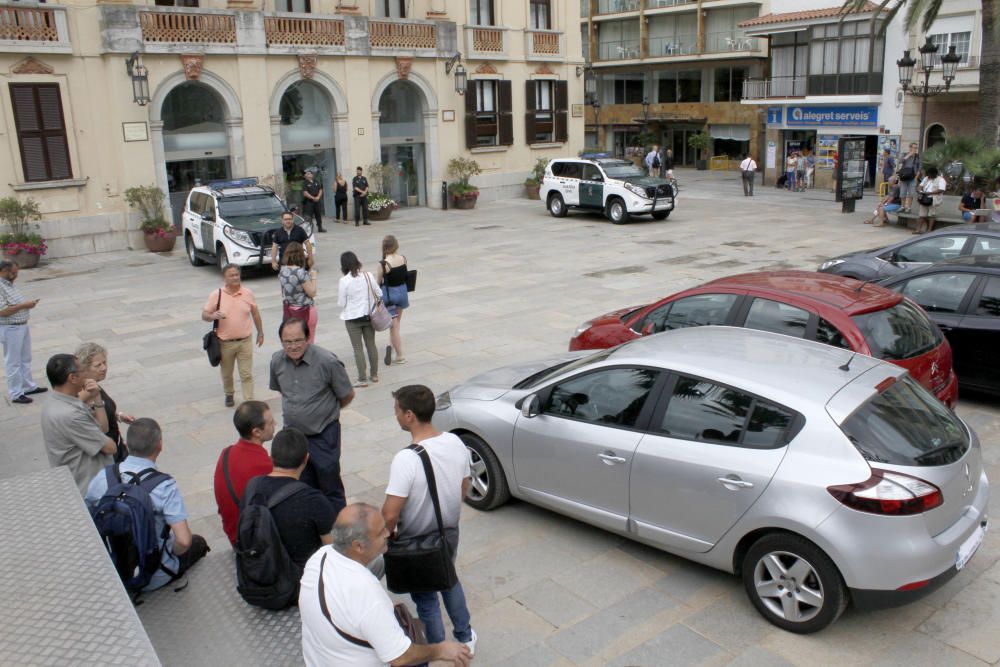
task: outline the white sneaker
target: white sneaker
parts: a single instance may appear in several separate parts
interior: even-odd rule
[[[474,629],[472,629],[472,638],[468,641],[463,643],[469,648],[471,656],[475,656],[476,645],[478,640],[478,636]]]

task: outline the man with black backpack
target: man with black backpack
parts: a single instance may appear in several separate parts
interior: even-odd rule
[[[160,588],[182,575],[210,550],[204,538],[191,533],[187,520],[187,512],[175,480],[156,469],[156,460],[162,451],[162,431],[154,419],[138,418],[129,426],[126,438],[130,454],[122,463],[106,466],[89,484],[85,498],[99,532],[126,588],[134,596]]]
[[[303,566],[322,545],[331,543],[331,532],[336,515],[325,494],[298,480],[308,461],[308,439],[295,428],[286,428],[274,435],[271,446],[272,471],[269,475],[255,477],[248,482],[241,501],[235,544],[238,591],[248,604],[270,609],[283,609],[296,603]]]

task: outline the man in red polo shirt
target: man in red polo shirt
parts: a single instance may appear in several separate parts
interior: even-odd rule
[[[275,427],[275,421],[268,405],[262,401],[250,400],[239,405],[234,413],[233,421],[240,438],[238,442],[224,449],[219,457],[214,478],[214,491],[219,513],[222,517],[223,529],[232,544],[236,542],[239,513],[239,501],[249,480],[257,476],[270,474],[273,468],[271,459],[263,444],[273,438]]]

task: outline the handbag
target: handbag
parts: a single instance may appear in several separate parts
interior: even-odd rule
[[[406,281],[407,292],[414,292],[416,288],[417,278],[417,269],[407,270],[405,281]]]
[[[923,193],[918,194],[918,202],[921,206],[925,206],[929,207],[934,205],[934,199],[931,195]]]
[[[911,166],[905,166],[900,169],[898,176],[900,181],[911,181],[915,179],[916,174],[915,169]]]
[[[414,450],[422,461],[435,514],[437,532],[424,535],[406,541],[390,540],[384,559],[387,588],[394,593],[433,592],[449,590],[458,583],[452,552],[443,523],[435,478],[429,455],[423,447],[412,443],[408,448]]]
[[[297,306],[287,303],[283,303],[283,317],[282,321],[285,322],[293,318],[300,319],[308,323],[310,312],[310,306]]]
[[[203,349],[206,351],[209,363],[212,367],[216,367],[220,365],[222,357],[221,348],[221,343],[217,335],[218,321],[214,319],[212,329],[203,336]],[[220,288],[216,311],[221,308],[221,288]]]
[[[396,603],[393,608],[394,615],[400,627],[413,644],[427,644],[425,625],[419,618],[415,618],[404,603]],[[320,565],[320,571],[318,585],[318,592],[321,611],[330,624],[341,637],[352,644],[366,648],[373,649],[372,645],[365,640],[353,636],[340,629],[333,621],[325,597],[324,571],[327,554],[323,554]]]
[[[369,316],[373,327],[376,331],[384,331],[390,328],[392,322],[392,318],[382,299],[380,294],[376,294],[371,283],[370,275],[366,271],[365,278],[368,285],[370,294],[374,299],[374,303],[370,310]]]

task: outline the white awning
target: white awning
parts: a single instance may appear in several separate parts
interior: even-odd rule
[[[717,139],[743,141],[750,141],[750,129],[749,125],[711,125],[709,131],[711,137]]]

